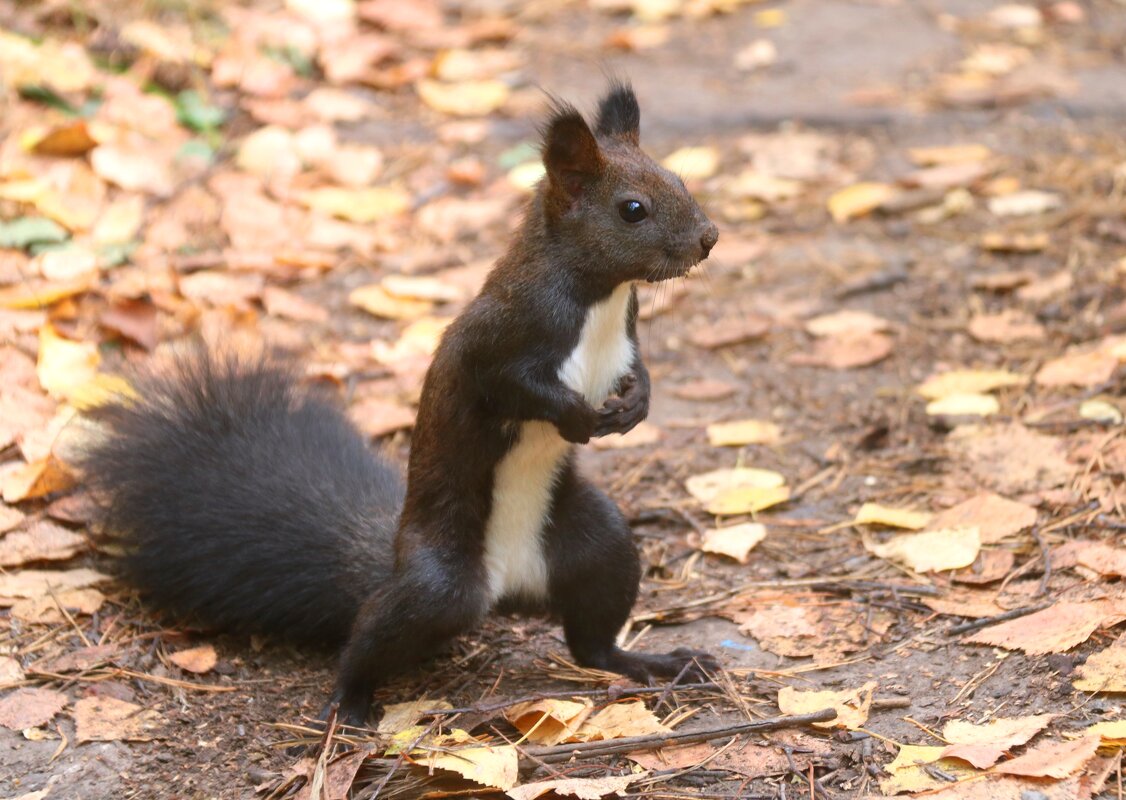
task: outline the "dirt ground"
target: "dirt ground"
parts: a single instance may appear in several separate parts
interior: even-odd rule
[[[123,265],[101,269],[94,285],[49,301],[51,322],[8,304],[0,323],[6,374],[17,384],[16,354],[43,364],[41,327],[52,323],[67,341],[99,343],[104,365],[147,353],[137,318],[107,323],[106,304],[152,304],[159,342],[194,329],[250,329],[300,351],[314,375],[338,380],[358,413],[411,410],[424,360],[380,361],[371,341],[393,349],[410,323],[356,308],[353,292],[395,273],[434,275],[450,286],[499,254],[523,197],[509,170],[531,160],[545,90],[590,110],[610,73],[631,79],[641,101],[643,146],[656,157],[700,147],[679,169],[722,231],[712,259],[682,282],[643,290],[640,342],[654,382],[650,423],[635,441],[583,450],[583,467],[623,505],[648,568],[629,637],[643,650],[686,645],[712,652],[728,672],[711,686],[642,695],[659,719],[686,714],[676,731],[703,731],[779,714],[779,689],[844,691],[874,683],[868,720],[834,731],[805,728],[708,740],[695,755],[652,762],[622,797],[838,797],[931,791],[942,797],[1122,797],[1121,739],[1106,735],[1073,763],[1060,753],[1021,773],[930,763],[912,786],[887,767],[903,746],[955,742],[944,725],[1054,714],[1041,738],[1004,743],[1005,760],[1045,745],[1077,743],[1094,723],[1124,720],[1123,692],[1076,688],[1089,656],[1123,646],[1126,344],[1126,6],[1112,0],[1015,5],[981,0],[800,0],[739,4],[729,13],[693,16],[676,2],[668,19],[646,22],[659,3],[469,1],[439,3],[441,25],[458,33],[485,19],[505,33],[469,39],[468,52],[510,57],[496,72],[510,92],[498,108],[461,116],[419,98],[413,69],[448,47],[385,9],[415,6],[375,1],[364,24],[405,48],[359,78],[330,79],[315,58],[274,92],[220,79],[220,64],[185,67],[148,44],[125,47],[127,24],[145,17],[218,53],[234,32],[258,29],[232,8],[173,3],[0,3],[0,28],[39,47],[71,40],[96,55],[95,72],[196,90],[227,117],[201,134],[213,151],[205,168],[160,190],[92,160],[112,199],[141,195],[147,212]],[[189,629],[147,613],[141,600],[111,580],[96,611],[20,619],[0,584],[0,655],[16,666],[0,676],[0,796],[16,798],[220,798],[306,796],[316,763],[287,750],[330,690],[333,656]],[[232,212],[220,176],[289,209],[308,185],[263,177],[239,142],[268,122],[294,131],[305,124],[309,91],[334,85],[362,101],[364,114],[335,121],[336,148],[366,147],[383,161],[376,184],[405,187],[407,208],[337,233],[344,245],[318,246],[312,227],[271,232]],[[379,703],[438,698],[471,710],[456,725],[499,744],[520,736],[504,718],[479,708],[509,698],[587,691],[598,706],[630,686],[569,666],[559,628],[547,620],[497,617],[423,670],[379,691]],[[905,530],[853,521],[863,503],[939,514],[988,490],[1034,511],[1031,521],[988,536],[982,520],[968,561],[934,567],[884,548]],[[32,570],[112,569],[113,541],[85,529],[69,484],[19,496],[11,477],[32,459],[22,443],[56,416],[54,404],[38,426],[15,424],[3,446],[6,525],[17,533],[48,517],[85,537],[80,552],[3,560],[4,579]],[[16,191],[18,141],[37,125],[61,125],[56,99],[80,106],[89,86],[35,94],[0,73],[0,221],[47,213]],[[790,499],[754,513],[712,514],[685,489],[690,477],[742,465],[783,475]],[[156,713],[128,735],[82,735],[78,703],[108,697]],[[642,769],[616,754],[561,763],[521,760],[520,781],[624,775]],[[400,764],[379,796],[503,796],[474,783],[425,780]],[[66,281],[20,244],[0,251],[0,290]],[[710,529],[755,520],[767,533],[742,562],[700,549]],[[921,397],[918,386],[952,370],[1009,371],[1012,384]],[[969,641],[1014,608],[1050,614],[1065,607],[1102,613],[1089,624],[1039,616],[983,642]],[[373,758],[324,796],[372,797],[394,758]],[[751,418],[777,427],[745,444],[713,445],[707,426]],[[43,720],[20,725],[12,696],[42,688],[66,702]],[[400,462],[409,448],[409,423],[368,433]],[[219,660],[196,675],[169,655],[210,644]],[[304,3],[239,5],[274,21],[300,19]],[[0,66],[15,74],[11,39],[3,39]],[[946,542],[937,538],[922,555],[943,561]],[[224,278],[162,284],[164,274]],[[127,292],[137,275],[148,276],[148,294]],[[952,145],[979,145],[979,152],[952,156]],[[455,314],[458,299],[426,313]]]

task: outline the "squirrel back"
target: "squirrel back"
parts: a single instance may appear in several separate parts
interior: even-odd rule
[[[387,578],[393,562],[392,541],[405,489],[397,470],[374,455],[346,416],[324,393],[303,385],[286,362],[266,355],[243,357],[195,345],[156,367],[130,377],[135,396],[118,398],[89,414],[102,429],[84,449],[79,464],[100,506],[102,527],[124,539],[126,553],[118,562],[125,579],[143,593],[150,604],[177,617],[227,631],[268,634],[293,641],[337,645],[346,639],[360,604]]]

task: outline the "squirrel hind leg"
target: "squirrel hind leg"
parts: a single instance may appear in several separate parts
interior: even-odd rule
[[[570,470],[560,479],[546,538],[550,571],[550,600],[552,611],[562,619],[567,644],[578,663],[583,666],[615,672],[646,684],[656,678],[679,678],[685,681],[708,680],[708,673],[718,669],[718,662],[705,651],[680,648],[665,654],[626,652],[615,644],[616,636],[627,620],[636,599],[641,575],[641,566],[628,523],[611,499]]]

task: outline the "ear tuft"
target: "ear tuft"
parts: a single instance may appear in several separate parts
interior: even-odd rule
[[[638,102],[632,86],[627,82],[612,80],[608,91],[599,104],[597,130],[598,134],[624,137],[635,144],[639,142],[640,111]]]
[[[552,187],[563,189],[571,197],[578,196],[587,182],[602,174],[605,164],[596,139],[583,117],[572,105],[559,101],[554,101],[552,114],[543,129],[543,161]]]

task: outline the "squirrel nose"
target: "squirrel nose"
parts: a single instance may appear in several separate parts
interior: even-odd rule
[[[710,252],[717,242],[719,237],[718,229],[714,223],[709,223],[707,227],[700,237],[700,244],[703,251],[703,257],[706,259]]]

